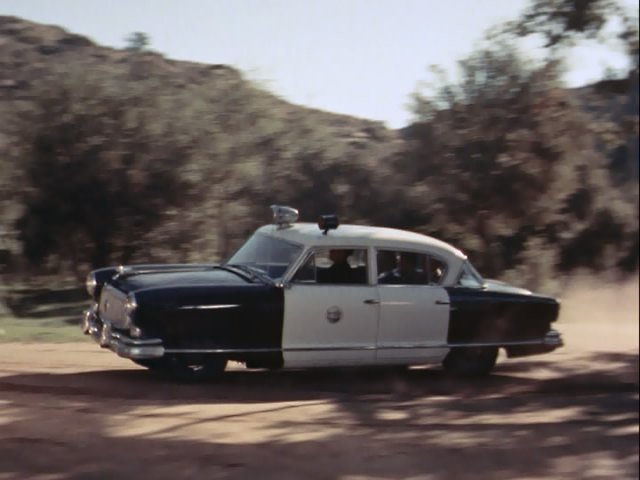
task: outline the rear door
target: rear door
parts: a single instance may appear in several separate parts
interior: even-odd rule
[[[376,363],[407,363],[440,362],[449,350],[446,346],[449,321],[450,305],[448,293],[440,284],[446,273],[446,263],[435,257],[423,253],[389,250],[379,250],[377,254],[378,278],[378,291],[380,303],[380,314],[378,334],[376,341]]]

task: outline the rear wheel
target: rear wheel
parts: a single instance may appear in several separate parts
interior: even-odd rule
[[[462,347],[452,349],[447,355],[443,362],[443,367],[447,372],[457,376],[470,377],[479,377],[489,375],[493,369],[497,361],[498,351],[498,347]]]

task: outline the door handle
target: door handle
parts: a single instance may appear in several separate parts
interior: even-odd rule
[[[380,303],[380,301],[376,299],[368,299],[363,301],[364,304],[373,305],[381,304]]]
[[[437,305],[450,305],[450,302],[440,300],[436,300],[435,303]]]

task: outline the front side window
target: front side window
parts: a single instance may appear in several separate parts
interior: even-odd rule
[[[292,263],[298,258],[304,248],[300,245],[259,233],[256,233],[242,246],[229,259],[225,264],[231,266],[236,265],[259,269],[273,279],[277,279],[282,277]]]
[[[446,271],[446,263],[436,257],[426,254],[412,252],[408,251],[386,250],[379,250],[377,254],[378,276],[378,284],[415,285],[440,285],[444,278]]]
[[[358,284],[363,285],[367,284],[368,270],[367,254],[366,249],[328,248],[324,249],[315,249],[311,254],[305,263],[301,266],[292,279],[295,283],[318,284]]]

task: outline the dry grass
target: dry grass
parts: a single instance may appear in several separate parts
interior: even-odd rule
[[[19,288],[15,287],[10,289],[4,288],[0,308],[0,342],[49,342],[53,343],[75,341],[81,341],[83,336],[79,328],[79,324],[82,311],[88,303],[86,293],[77,288],[63,288],[59,289],[45,288]]]

